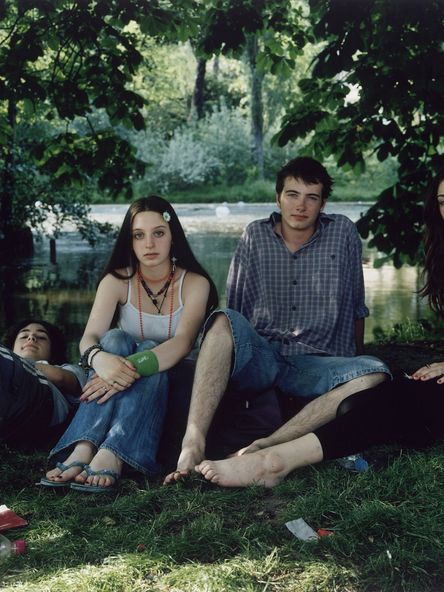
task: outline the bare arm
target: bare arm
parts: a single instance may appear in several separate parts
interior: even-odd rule
[[[109,330],[117,305],[126,301],[128,289],[128,283],[109,274],[103,278],[98,287],[92,309],[80,343],[80,353],[84,352],[91,346],[98,343],[100,338]],[[123,357],[105,352],[99,352],[94,356],[93,367],[97,374],[109,385],[118,384],[118,390],[123,390],[129,387],[139,376],[130,362]]]
[[[152,349],[158,358],[160,371],[166,370],[174,366],[190,352],[196,340],[197,336],[205,318],[206,306],[210,288],[208,280],[202,276],[194,273],[188,272],[184,279],[182,294],[184,308],[175,334],[173,337]]]
[[[38,370],[43,374],[61,391],[67,394],[76,395],[80,393],[80,385],[74,373],[60,367],[49,364],[37,362],[35,365]]]
[[[128,286],[127,282],[108,274],[101,281],[97,289],[93,305],[79,346],[81,355],[89,347],[99,342],[100,338],[109,330],[117,305],[126,301]]]
[[[353,297],[353,302],[355,321],[355,329],[354,333],[356,350],[356,355],[362,355],[364,351],[364,338],[365,318],[369,312],[365,304],[365,291],[362,260],[362,247],[361,240],[354,224],[349,237],[349,266],[351,278],[351,286]]]
[[[364,336],[365,322],[365,318],[359,318],[361,319],[356,319],[355,324],[355,331],[356,353],[358,355],[362,355],[364,351]]]

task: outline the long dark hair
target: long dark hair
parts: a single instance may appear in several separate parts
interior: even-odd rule
[[[424,220],[426,228],[425,233],[425,255],[424,272],[425,284],[420,292],[421,296],[427,296],[430,307],[440,315],[444,317],[444,220],[441,213],[437,197],[439,184],[444,180],[444,167],[437,174],[432,181],[426,193],[425,197]]]
[[[207,314],[218,306],[218,293],[214,283],[206,271],[196,259],[187,240],[183,229],[175,211],[169,202],[163,198],[155,195],[151,195],[139,199],[132,203],[125,216],[109,259],[104,269],[100,279],[109,273],[120,279],[127,279],[128,275],[120,275],[117,270],[128,267],[132,268],[131,278],[135,274],[138,267],[138,262],[132,246],[132,223],[135,216],[139,213],[149,211],[156,212],[162,215],[166,212],[169,216],[168,223],[171,231],[172,239],[171,255],[176,258],[177,265],[187,270],[203,276],[209,281],[210,289],[207,305]]]
[[[52,364],[60,365],[67,362],[67,344],[65,336],[58,327],[48,322],[39,319],[27,318],[9,327],[6,331],[3,338],[3,342],[5,346],[12,350],[16,339],[19,333],[26,327],[31,324],[39,324],[47,331],[50,342],[50,359],[46,361]]]

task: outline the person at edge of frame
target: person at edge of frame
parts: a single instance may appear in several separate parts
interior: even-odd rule
[[[67,346],[64,334],[58,327],[46,321],[33,318],[27,318],[12,325],[6,332],[0,350],[0,442],[14,449],[29,451],[48,448],[52,446],[68,424],[78,406],[81,390],[87,380],[80,366],[67,363]]]

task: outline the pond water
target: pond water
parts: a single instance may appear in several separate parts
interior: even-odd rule
[[[92,249],[76,232],[68,231],[57,240],[57,263],[50,263],[49,243],[47,239],[37,242],[34,256],[1,268],[0,289],[0,331],[16,319],[29,315],[44,318],[64,328],[71,343],[71,355],[77,357],[77,343],[82,333],[94,296],[96,282],[112,247],[112,239],[104,239]],[[225,282],[230,259],[238,239],[245,225],[254,219],[266,217],[275,209],[273,204],[247,204],[239,203],[230,205],[192,204],[175,206],[196,256],[212,276],[224,301]],[[399,270],[388,264],[376,270],[372,264],[379,254],[364,245],[363,254],[366,291],[366,302],[371,314],[366,321],[365,342],[373,341],[375,327],[388,329],[400,321],[428,316],[427,305],[416,296],[419,278],[416,268],[406,267]],[[100,205],[92,207],[92,216],[99,221],[120,225],[128,205]],[[345,214],[355,222],[369,205],[360,203],[330,203],[328,211]]]

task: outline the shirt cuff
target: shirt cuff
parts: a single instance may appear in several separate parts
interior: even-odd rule
[[[365,318],[369,316],[369,309],[364,305],[362,305],[362,306],[355,310],[355,320],[362,319],[360,318]]]

